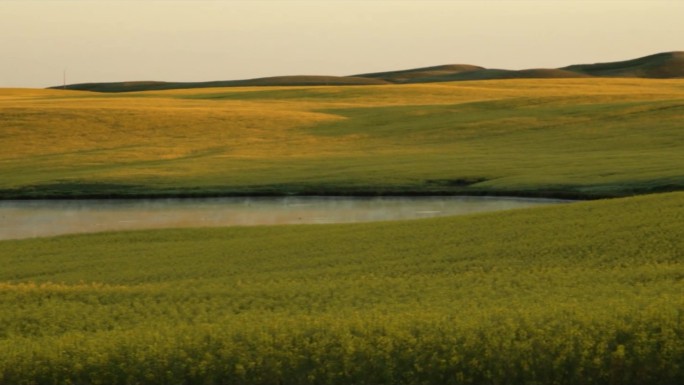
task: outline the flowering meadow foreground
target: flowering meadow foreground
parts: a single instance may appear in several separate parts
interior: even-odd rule
[[[670,193],[448,218],[383,223],[141,231],[68,236],[0,242],[0,384],[557,384],[671,384],[684,383],[684,193]]]

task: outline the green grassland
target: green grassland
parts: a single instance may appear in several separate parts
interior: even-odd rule
[[[684,384],[684,193],[670,193],[458,217],[387,223],[146,231],[98,234],[0,242],[0,384],[576,384]]]
[[[195,89],[107,94],[53,90],[0,90],[0,141],[0,198],[33,197],[56,197],[281,194],[502,194],[594,198],[683,189],[684,185],[684,80],[622,79],[525,79],[405,85],[305,87],[260,87]]]
[[[674,385],[684,381],[684,191],[495,213],[390,223],[170,230],[107,233],[0,242],[0,385],[94,384],[369,384]],[[684,190],[684,80],[576,78],[392,85],[213,88],[108,94],[55,90],[0,90],[0,198],[182,196],[261,194],[488,194],[598,198]]]

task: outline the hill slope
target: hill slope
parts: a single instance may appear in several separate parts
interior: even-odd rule
[[[204,88],[229,87],[272,86],[302,86],[325,85],[335,85],[339,86],[350,85],[371,85],[388,84],[381,79],[376,79],[357,77],[319,76],[299,75],[301,76],[281,76],[241,80],[221,81],[197,82],[166,82],[148,81],[126,82],[96,83],[87,83],[67,85],[65,89],[72,90],[102,92],[124,92],[183,89]],[[65,87],[51,87],[54,89],[62,89]]]
[[[541,79],[545,78],[549,79],[554,78],[577,78],[588,77],[588,75],[582,74],[575,72],[557,69],[531,69],[515,71],[511,70],[495,69],[482,69],[472,71],[449,74],[431,77],[417,78],[411,79],[406,83],[421,83],[442,82],[457,81],[480,80],[513,79]]]
[[[470,65],[457,64],[445,65],[395,71],[371,73],[366,74],[352,75],[358,77],[380,79],[394,83],[405,83],[415,81],[419,79],[441,77],[484,70],[484,67]]]
[[[142,82],[94,83],[73,84],[66,87],[71,90],[77,90],[103,92],[117,92],[218,87],[263,86],[289,86],[366,85],[420,83],[477,80],[554,78],[599,77],[673,78],[684,77],[684,52],[666,52],[626,61],[592,64],[573,65],[557,69],[547,69],[543,68],[519,70],[492,69],[466,64],[452,64],[393,71],[369,73],[347,76],[284,76],[239,80],[186,83],[178,82],[156,82],[152,81]],[[65,87],[50,87],[58,89]]]
[[[684,77],[684,52],[668,52],[648,56],[632,60],[616,62],[574,65],[562,68],[565,70],[593,76],[610,77],[629,77],[652,78],[671,78]]]

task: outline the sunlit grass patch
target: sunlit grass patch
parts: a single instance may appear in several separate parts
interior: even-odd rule
[[[113,94],[51,90],[4,90],[0,100],[0,136],[6,149],[0,156],[0,188],[3,196],[25,196],[30,188],[32,196],[53,196],[57,192],[46,187],[60,183],[89,185],[110,184],[143,186],[149,195],[196,193],[227,195],[240,191],[289,194],[304,191],[316,194],[354,193],[533,194],[543,191],[581,197],[628,195],[638,192],[667,191],[681,189],[684,143],[681,123],[684,113],[681,80],[593,79],[546,79],[373,86],[325,87],[260,87],[156,91]],[[469,186],[453,186],[436,190],[432,180],[457,180],[477,177],[488,182]],[[135,195],[140,191],[110,191],[117,196]]]

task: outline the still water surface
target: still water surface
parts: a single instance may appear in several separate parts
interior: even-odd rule
[[[25,201],[0,201],[0,239],[15,239],[75,233],[157,228],[240,226],[289,224],[340,223],[397,220],[457,215],[561,203],[561,200],[487,197],[285,197],[281,198],[216,198],[194,199],[108,200],[47,200]]]

